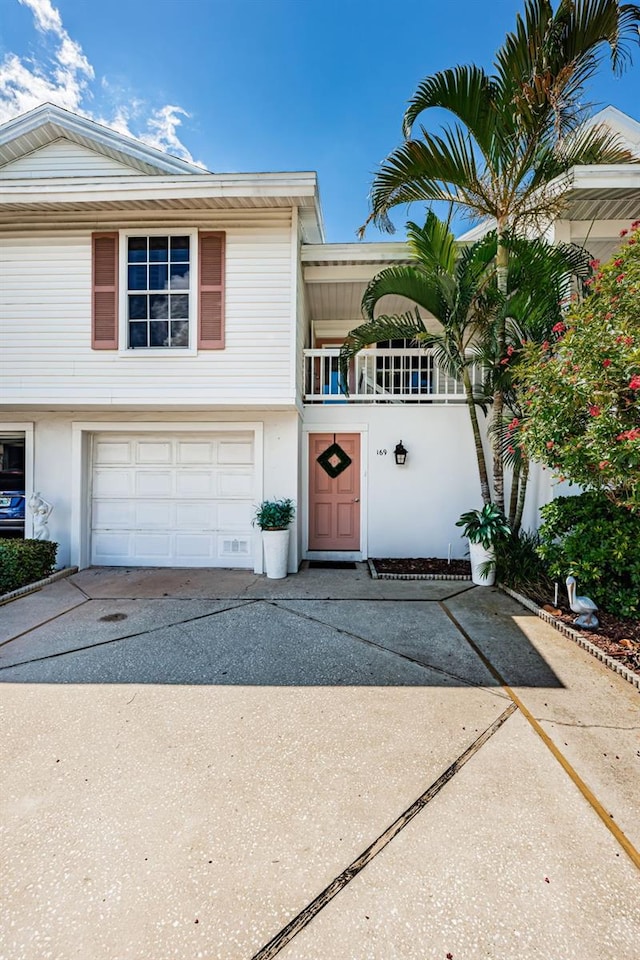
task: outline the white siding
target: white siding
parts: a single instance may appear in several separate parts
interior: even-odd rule
[[[301,403],[304,387],[304,348],[311,346],[310,327],[309,315],[307,301],[307,292],[303,275],[302,265],[298,254],[297,272],[296,335],[296,397]]]
[[[174,226],[225,229],[227,237],[226,292],[226,348],[221,351],[201,351],[198,355],[121,353],[91,350],[91,227],[51,229],[10,234],[0,241],[1,330],[0,351],[3,361],[2,402],[11,403],[167,404],[292,403],[295,393],[291,363],[292,320],[291,215],[285,211],[243,216],[203,215],[198,222],[174,219]],[[148,221],[118,221],[119,226],[143,229]],[[102,220],[92,229],[114,229]]]
[[[141,171],[112,159],[66,139],[60,139],[0,168],[0,179],[21,179],[67,177],[142,175]]]

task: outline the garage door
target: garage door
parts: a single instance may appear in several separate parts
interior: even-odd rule
[[[251,522],[256,496],[254,437],[253,432],[216,434],[119,435],[98,433],[93,437],[91,563],[101,565],[204,566],[253,567],[253,530]]]

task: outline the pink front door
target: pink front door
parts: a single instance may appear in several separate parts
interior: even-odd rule
[[[360,540],[360,434],[310,434],[309,441],[310,458],[309,475],[309,550],[359,551],[361,547]],[[352,461],[337,477],[331,477],[317,460],[334,442],[333,438]]]

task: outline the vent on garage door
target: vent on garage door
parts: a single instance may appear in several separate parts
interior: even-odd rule
[[[224,539],[223,542],[222,551],[223,555],[228,556],[249,555],[250,551],[250,540],[234,538],[232,539]]]

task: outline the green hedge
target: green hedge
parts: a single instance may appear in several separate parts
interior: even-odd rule
[[[541,508],[542,523],[538,552],[547,565],[549,576],[563,584],[568,574],[577,577],[579,594],[590,597],[604,610],[621,617],[640,619],[640,514],[631,512],[610,502],[602,493],[591,491],[578,496],[557,498]]]
[[[49,576],[53,572],[58,544],[52,542],[29,539],[0,539],[0,595],[12,591]]]

